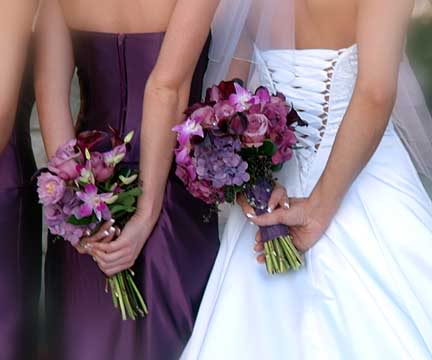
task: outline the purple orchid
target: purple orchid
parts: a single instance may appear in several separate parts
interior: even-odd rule
[[[231,94],[229,98],[229,101],[231,105],[235,107],[236,112],[241,112],[245,111],[249,109],[251,105],[258,103],[259,99],[254,96],[246,89],[237,83],[234,83],[235,90],[235,94]]]
[[[77,214],[74,214],[79,218],[84,218],[90,216],[94,213],[98,221],[105,220],[109,220],[111,216],[110,211],[107,205],[113,198],[115,196],[111,193],[106,193],[98,194],[98,190],[96,186],[92,184],[89,184],[84,187],[84,192],[80,191],[75,194],[83,203],[79,208]]]
[[[203,128],[199,122],[195,121],[190,118],[189,117],[186,121],[174,127],[173,130],[174,131],[178,133],[178,141],[181,146],[183,146],[187,144],[192,136],[204,137],[204,133]]]

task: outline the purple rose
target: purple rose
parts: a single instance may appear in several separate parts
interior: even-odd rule
[[[57,225],[59,225],[65,222],[66,221],[66,217],[64,212],[63,212],[61,207],[57,204],[53,204],[53,205],[46,206],[44,209],[44,216],[46,223],[48,227],[53,227]]]
[[[297,143],[297,139],[293,131],[288,128],[281,136],[277,145],[277,152],[273,155],[272,160],[273,164],[278,165],[290,160],[293,155],[293,146]]]
[[[56,174],[66,181],[71,180],[75,180],[79,176],[78,165],[80,160],[82,160],[82,156],[80,151],[76,149],[76,141],[75,139],[66,143],[59,148],[54,156],[50,160],[48,163],[48,169]]]
[[[91,155],[91,159],[90,161],[93,174],[97,182],[104,182],[111,178],[113,176],[114,172],[114,168],[113,166],[109,166],[106,164],[104,156],[100,153],[94,151]]]
[[[246,130],[243,135],[243,143],[248,147],[259,147],[263,145],[268,128],[268,123],[269,123],[268,119],[265,115],[261,114],[253,114],[248,116],[248,125]]]
[[[65,192],[66,186],[65,181],[58,176],[50,174],[52,173],[45,172],[39,176],[37,181],[38,189],[37,189],[39,197],[40,202],[45,206],[52,205],[58,203],[62,198]]]

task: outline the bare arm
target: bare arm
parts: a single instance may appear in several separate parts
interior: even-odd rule
[[[306,251],[316,243],[327,228],[349,188],[375,152],[382,138],[389,121],[394,105],[397,90],[398,72],[404,44],[406,30],[414,2],[410,0],[362,0],[359,6],[357,41],[359,49],[359,69],[358,78],[351,102],[337,135],[328,163],[319,181],[309,199],[292,200],[290,209],[277,209],[273,214],[255,218],[254,222],[259,225],[271,224],[280,222],[289,225],[294,236],[295,245],[301,250]]]
[[[397,88],[398,74],[404,43],[406,30],[413,6],[413,0],[400,0],[396,1],[388,0],[367,0],[360,2],[357,37],[359,52],[359,70],[357,82],[351,102],[336,138],[335,143],[326,168],[312,195],[312,200],[316,200],[324,210],[332,213],[336,210],[352,183],[370,159],[380,142],[389,120],[393,109]]]
[[[176,123],[182,120],[183,112],[187,107],[194,70],[210,30],[210,25],[218,0],[179,0],[175,7],[157,63],[148,81],[145,91],[141,141],[141,177],[143,184],[143,195],[140,201],[140,210],[152,221],[156,221],[160,212],[167,178],[172,162],[175,143],[175,136],[172,130]]]
[[[145,90],[141,142],[140,174],[142,181],[143,194],[139,200],[139,210],[125,228],[119,239],[109,244],[97,244],[95,254],[102,270],[109,275],[114,274],[129,267],[133,264],[152,231],[161,211],[168,174],[173,160],[173,150],[175,146],[175,136],[172,129],[183,117],[183,112],[187,106],[188,102],[192,77],[197,63],[210,30],[210,25],[219,0],[178,0],[171,18],[157,63],[149,79]]]
[[[2,55],[0,58],[0,130],[0,154],[9,140],[15,120],[16,109],[23,73],[27,58],[27,50],[28,42],[31,32],[32,17],[35,9],[30,4],[28,0],[19,0],[11,1],[0,0],[0,52]]]
[[[74,68],[74,64],[71,44],[67,27],[64,22],[60,7],[56,0],[46,0],[41,11],[38,25],[37,40],[37,56],[35,81],[37,104],[43,138],[47,155],[51,157],[58,147],[75,136],[70,106],[70,94],[71,84]]]

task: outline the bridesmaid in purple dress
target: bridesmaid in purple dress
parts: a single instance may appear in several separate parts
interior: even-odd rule
[[[41,276],[41,212],[35,190],[31,183],[31,178],[36,169],[31,144],[29,121],[34,101],[32,74],[30,65],[25,69],[28,55],[27,48],[30,32],[31,16],[29,2],[19,1],[9,4],[7,15],[0,4],[0,162],[0,226],[1,230],[0,243],[0,359],[5,360],[17,360],[34,358],[36,350],[36,336],[38,332],[37,318]]]
[[[36,85],[39,111],[48,155],[52,155],[58,146],[75,135],[68,104],[71,77],[76,66],[81,88],[81,110],[78,121],[78,131],[93,129],[108,131],[110,126],[117,129],[124,135],[132,130],[136,131],[131,152],[126,160],[132,167],[140,167],[143,193],[139,201],[139,210],[116,239],[110,223],[99,233],[81,240],[91,246],[74,248],[63,242],[49,243],[46,270],[47,302],[50,358],[65,360],[173,360],[179,357],[191,333],[204,290],[217,252],[219,245],[216,215],[206,223],[203,218],[210,210],[205,204],[191,197],[174,174],[171,160],[175,139],[171,129],[182,117],[182,113],[188,104],[199,101],[201,97],[203,76],[206,69],[209,44],[208,33],[217,0],[95,0],[84,3],[64,0],[59,8],[53,0],[44,10],[41,19],[42,37]],[[112,304],[111,295],[105,293],[105,275],[112,275],[132,265],[149,307],[149,316],[135,321],[122,321]]]

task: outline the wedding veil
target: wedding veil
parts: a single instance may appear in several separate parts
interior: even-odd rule
[[[205,79],[205,89],[225,79],[230,79],[238,77],[246,81],[248,86],[253,88],[263,84],[274,90],[274,84],[265,63],[260,56],[263,52],[281,49],[291,50],[295,49],[295,0],[221,0],[212,27],[213,40],[209,58],[209,66]],[[418,171],[422,177],[432,184],[432,118],[417,80],[405,55],[400,68],[397,98],[392,118],[397,132],[408,151]],[[285,69],[287,74],[291,74],[295,78],[295,69]],[[291,56],[295,56],[295,52],[291,51]],[[255,77],[260,73],[260,78]],[[296,63],[290,60],[290,64]]]

